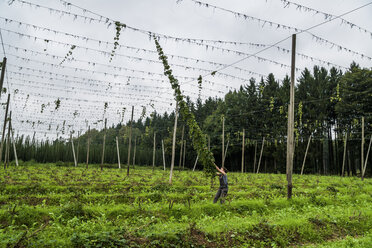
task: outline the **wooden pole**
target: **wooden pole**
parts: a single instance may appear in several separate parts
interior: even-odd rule
[[[155,163],[155,159],[156,145],[156,132],[154,132],[153,148],[153,158],[152,169],[154,172]]]
[[[365,171],[367,166],[368,160],[368,158],[370,151],[372,140],[372,135],[371,135],[368,149],[364,165],[362,173],[362,180],[364,180]]]
[[[8,126],[8,130],[7,143],[7,149],[6,147],[7,152],[6,157],[7,157],[6,162],[7,160],[7,167],[11,166],[10,165],[10,131]]]
[[[116,136],[116,146],[117,150],[118,164],[118,168],[121,169],[120,159],[119,144],[118,140],[118,136]]]
[[[75,167],[77,167],[77,163],[75,151],[72,137],[72,131],[70,134],[70,140],[72,147],[73,156],[74,162]]]
[[[305,164],[308,151],[312,136],[311,134],[309,137],[309,138],[306,149],[303,162],[301,170],[301,175],[303,175],[303,172]]]
[[[222,118],[222,167],[224,167],[224,157],[225,159],[224,151],[225,153],[224,149],[225,151],[224,146],[224,126],[225,120],[223,115]]]
[[[10,94],[8,94],[6,109],[5,114],[3,129],[1,142],[0,149],[0,164],[2,160],[2,154],[4,142],[5,136],[6,127],[7,119],[8,112],[9,108]],[[6,168],[4,162],[4,169]]]
[[[6,138],[5,151],[4,164],[4,168],[8,168],[9,167],[8,163],[9,159],[8,161],[9,151],[8,153],[9,148],[8,143],[9,143],[8,141],[9,139],[7,134]]]
[[[133,160],[133,169],[135,165],[136,153],[136,145],[137,137],[135,137],[134,140],[134,145]]]
[[[174,166],[175,154],[176,135],[177,126],[178,112],[178,101],[176,105],[175,117],[174,128],[173,132],[172,145],[172,154],[171,163],[170,174],[169,183],[172,184],[172,179]]]
[[[19,165],[18,160],[17,154],[15,141],[14,138],[14,132],[12,128],[11,135],[13,146],[14,153],[16,164],[17,167]],[[11,122],[9,124],[11,127]]]
[[[164,142],[162,139],[162,150],[163,160],[164,172],[166,168],[165,153],[164,146]]]
[[[253,173],[257,172],[256,171],[256,161],[257,147],[257,140],[255,140],[255,147],[254,160]]]
[[[101,164],[101,172],[103,169],[104,160],[105,148],[106,132],[107,120],[107,118],[105,118],[104,134],[103,139],[102,153]]]
[[[186,155],[185,157],[186,153],[186,143],[187,145],[186,140],[184,140],[184,144],[183,159],[183,170],[185,166],[185,159]]]
[[[365,141],[364,132],[364,115],[362,118],[362,132],[361,147],[361,169],[362,181],[363,179],[363,169],[364,165],[363,167],[364,163],[364,145]]]
[[[347,143],[348,133],[346,133],[345,135],[344,142],[344,146],[343,157],[342,170],[341,175],[343,178],[344,174],[345,164],[346,157],[346,153]]]
[[[288,111],[287,144],[287,156],[286,160],[287,180],[287,198],[290,199],[292,198],[292,186],[293,188],[292,181],[293,164],[294,152],[294,103],[295,71],[295,61],[296,39],[296,34],[292,34],[292,45],[291,68],[291,73],[290,96],[290,102],[288,107]]]
[[[11,110],[9,114],[8,125],[8,130],[6,146],[5,154],[4,165],[5,167],[9,167],[9,158],[10,142],[10,132],[11,128],[10,124],[11,120],[12,112]]]
[[[257,175],[259,172],[261,162],[263,151],[265,141],[265,137],[263,137],[261,149],[259,160],[257,168],[257,173],[256,171]]]
[[[198,154],[195,161],[193,169],[194,172],[198,161],[199,155],[200,154]]]
[[[5,74],[6,66],[7,58],[5,57],[3,58],[2,67],[0,79],[0,100],[1,98],[1,97],[3,85]]]
[[[242,154],[241,169],[241,173],[244,173],[244,158],[245,142],[245,129],[243,129],[242,142]]]
[[[128,152],[128,156],[127,163],[128,161],[127,172],[128,177],[129,175],[130,165],[130,161],[131,147],[132,131],[133,118],[134,110],[134,106],[132,106],[131,122],[130,124],[129,137]]]
[[[76,159],[78,165],[79,162],[79,154],[80,140],[80,131],[78,131],[78,142],[77,146]]]
[[[87,154],[86,165],[86,169],[88,168],[89,158],[90,141],[90,125],[88,128],[87,146]]]
[[[229,138],[228,140],[224,154],[223,163],[224,164],[226,158],[227,152],[229,145]]]
[[[182,128],[181,141],[180,153],[179,162],[179,170],[181,169],[182,161],[183,152],[184,136],[184,124]]]

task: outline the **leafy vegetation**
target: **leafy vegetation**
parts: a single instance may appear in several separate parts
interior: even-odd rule
[[[52,164],[31,164],[27,166],[13,167],[0,171],[0,247],[233,247],[274,247],[303,246],[348,247],[352,244],[358,247],[368,247],[371,239],[372,213],[370,206],[372,202],[372,182],[370,178],[362,182],[357,177],[305,176],[294,175],[293,200],[286,200],[285,175],[275,174],[253,174],[229,173],[229,193],[225,204],[213,204],[212,200],[218,186],[216,178],[214,184],[200,172],[176,171],[173,185],[167,184],[168,171],[156,170],[136,166],[131,176],[127,177],[124,171],[114,168],[100,171],[98,165],[91,166],[88,170],[82,167],[59,167]]]

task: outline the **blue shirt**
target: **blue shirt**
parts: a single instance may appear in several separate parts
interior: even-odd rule
[[[227,175],[222,174],[219,176],[220,184],[220,188],[228,188],[228,186]]]

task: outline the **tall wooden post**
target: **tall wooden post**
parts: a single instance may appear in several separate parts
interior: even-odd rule
[[[225,119],[223,115],[222,118],[222,167],[224,167],[224,159],[225,157],[224,152],[225,154],[224,147],[224,127]]]
[[[75,151],[72,137],[72,131],[70,134],[70,140],[72,147],[73,156],[74,162],[75,167],[77,167],[77,163]]]
[[[178,114],[178,101],[176,105],[175,117],[174,128],[173,132],[172,145],[172,154],[171,163],[170,174],[169,183],[172,184],[172,179],[174,166],[175,154],[176,135],[177,126]]]
[[[80,131],[78,131],[78,141],[76,155],[76,159],[78,165],[79,162],[79,154],[80,140]]]
[[[303,162],[301,170],[301,175],[303,175],[303,172],[305,164],[308,151],[312,136],[311,134],[309,137],[309,138],[306,149]]]
[[[105,118],[104,134],[103,139],[103,145],[102,152],[101,167],[101,172],[103,169],[104,160],[105,148],[106,132],[107,122],[107,118]]]
[[[127,174],[129,177],[130,163],[130,158],[131,150],[132,134],[132,130],[133,118],[134,110],[134,106],[132,106],[131,122],[130,125],[129,136],[128,153],[128,157],[127,161],[128,163],[127,170]]]
[[[14,153],[16,164],[17,167],[19,165],[18,160],[17,154],[15,141],[14,138],[14,132],[12,128],[11,130],[11,135],[13,147]],[[11,120],[9,124],[11,127],[12,127]]]
[[[244,171],[244,158],[245,142],[245,129],[243,129],[242,142],[242,154],[241,169],[241,173],[245,172]]]
[[[181,169],[182,163],[183,150],[184,140],[184,126],[185,128],[184,124],[182,128],[181,141],[180,153],[179,162],[179,170]]]
[[[199,155],[200,154],[198,154],[195,161],[193,169],[194,172],[198,161]]]
[[[186,150],[186,140],[184,140],[184,144],[183,159],[183,164],[182,168],[184,169],[185,168],[185,164]]]
[[[362,180],[364,180],[364,176],[368,161],[368,159],[371,147],[372,139],[372,135],[371,135],[368,149],[365,161],[362,172]]]
[[[362,176],[363,176],[362,173],[363,175],[362,171],[363,173],[364,159],[364,145],[365,141],[364,132],[364,115],[362,118],[362,131],[361,146],[361,169],[360,171]]]
[[[287,182],[287,198],[290,199],[292,198],[292,175],[293,169],[294,147],[294,103],[295,71],[295,61],[296,39],[296,34],[292,34],[292,45],[291,68],[291,73],[290,96],[290,102],[288,107],[288,111],[287,144],[287,156],[286,160]]]
[[[4,167],[9,167],[9,158],[10,142],[10,136],[11,124],[10,126],[12,111],[10,111],[9,115],[8,124],[9,122],[8,126],[8,130],[6,146],[5,152]]]
[[[344,144],[343,159],[342,168],[341,175],[343,178],[344,174],[345,167],[346,153],[347,143],[348,133],[346,133],[344,140]]]
[[[164,142],[162,139],[162,150],[163,160],[164,172],[166,168],[165,156],[164,143]]]
[[[6,65],[7,59],[5,56],[3,59],[1,72],[0,81],[0,100],[1,98],[1,97],[3,85],[5,75]]]
[[[253,173],[257,172],[256,171],[256,161],[257,147],[257,140],[255,140],[255,145],[254,160]]]
[[[152,169],[154,172],[155,163],[155,159],[156,145],[156,132],[154,132],[153,148],[153,160]]]
[[[223,165],[224,164],[227,154],[228,146],[229,148],[229,138],[225,149],[223,161]]]
[[[3,129],[1,142],[0,149],[0,164],[2,160],[2,154],[4,142],[5,136],[6,127],[7,119],[8,112],[9,108],[10,94],[8,94],[6,109],[5,114]],[[5,162],[4,164],[4,170],[5,168]]]
[[[89,158],[90,142],[90,125],[88,128],[87,146],[87,151],[86,168],[88,168]]]
[[[133,159],[133,164],[132,162],[133,165],[133,169],[135,165],[136,155],[136,145],[137,137],[135,137],[134,140],[134,144]]]
[[[116,146],[117,150],[118,164],[118,168],[121,169],[120,159],[119,144],[118,140],[118,136],[116,136]]]
[[[261,161],[262,158],[264,145],[265,141],[265,137],[263,137],[261,149],[259,160],[257,168],[257,173],[256,171],[257,175],[259,172]]]

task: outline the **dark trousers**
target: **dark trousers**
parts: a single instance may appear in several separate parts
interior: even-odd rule
[[[226,197],[228,192],[228,188],[222,188],[220,187],[217,192],[213,201],[213,203],[216,203],[221,196],[220,203],[223,204],[225,200],[225,196]]]

